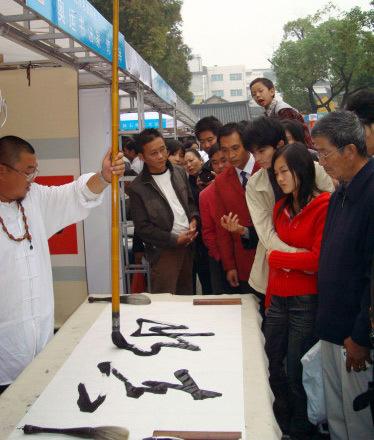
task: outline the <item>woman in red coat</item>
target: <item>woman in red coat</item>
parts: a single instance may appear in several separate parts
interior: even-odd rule
[[[314,345],[313,328],[317,305],[317,274],[320,248],[330,194],[319,190],[315,183],[315,169],[311,155],[303,145],[295,143],[278,149],[272,159],[272,166],[278,184],[286,196],[275,205],[273,217],[276,230],[279,238],[290,246],[298,248],[300,252],[292,253],[268,250],[267,255],[270,271],[265,305],[269,307],[264,329],[265,339],[265,350],[269,359],[270,384],[275,397],[274,412],[278,422],[284,434],[291,433],[291,438],[296,440],[315,439],[315,426],[310,423],[307,416],[307,400],[302,383],[302,370],[301,357]],[[287,356],[287,373],[285,373],[283,362]]]

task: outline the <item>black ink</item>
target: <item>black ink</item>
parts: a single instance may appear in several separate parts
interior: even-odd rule
[[[144,382],[143,381],[143,385],[154,387],[156,384],[161,385],[161,384],[166,386],[169,388],[178,390],[186,392],[192,395],[194,400],[203,400],[209,398],[221,397],[222,395],[221,393],[204,390],[199,389],[199,388],[186,369],[181,369],[174,373],[175,377],[182,383],[182,385],[178,385],[161,382],[148,381]]]
[[[182,383],[182,385],[167,383],[168,382],[148,381],[141,382],[146,387],[136,387],[124,376],[116,369],[112,367],[111,371],[115,377],[124,383],[127,397],[135,398],[137,399],[142,396],[146,392],[156,394],[166,394],[169,388],[190,393],[194,400],[203,400],[209,398],[221,397],[223,394],[206,390],[202,390],[199,388],[186,369],[177,370],[174,374],[177,379]]]
[[[112,371],[113,375],[125,384],[126,392],[127,397],[135,398],[137,399],[143,395],[146,392],[157,394],[167,394],[167,386],[164,385],[155,387],[151,389],[147,387],[137,387],[133,386],[129,380],[120,373],[117,369],[113,368]]]
[[[107,376],[111,375],[110,374],[111,368],[111,362],[102,362],[97,365],[97,366],[101,372],[101,373],[106,375]]]
[[[125,349],[132,352],[136,355],[141,356],[150,356],[155,355],[159,353],[162,347],[172,347],[184,349],[192,351],[200,351],[200,348],[185,341],[179,339],[177,340],[182,342],[175,343],[167,343],[159,342],[154,344],[150,347],[150,351],[145,351],[138,348],[133,344],[128,343],[121,333],[117,331],[118,332],[112,332],[112,338],[114,343],[118,348]]]
[[[139,327],[131,336],[137,337],[146,336],[163,336],[178,340],[178,343],[169,343],[159,342],[152,345],[149,351],[142,350],[138,348],[133,344],[128,343],[127,341],[120,332],[112,332],[112,339],[114,344],[119,348],[128,350],[139,356],[152,356],[158,354],[162,347],[172,347],[194,351],[201,351],[198,346],[191,344],[187,341],[181,338],[181,336],[214,336],[214,333],[189,333],[185,332],[175,333],[169,333],[164,330],[169,330],[188,329],[188,327],[184,325],[175,325],[141,318],[136,321]],[[150,333],[142,333],[142,326],[144,322],[149,323],[159,324],[158,325],[150,328]]]
[[[139,327],[135,332],[130,335],[135,337],[146,336],[159,336],[159,335],[173,338],[178,340],[182,336],[214,336],[215,334],[211,332],[207,333],[188,333],[184,332],[178,333],[169,333],[164,330],[169,330],[188,329],[188,327],[184,325],[176,325],[145,319],[141,318],[136,321]],[[149,329],[151,333],[142,333],[142,329],[143,323],[149,323],[160,324],[160,326],[154,326]]]
[[[178,343],[167,343],[159,342],[152,345],[149,351],[141,350],[134,345],[129,343],[119,331],[112,332],[112,339],[114,344],[119,348],[128,350],[139,356],[152,356],[158,354],[162,347],[172,347],[194,351],[200,351],[200,348],[181,338],[181,336],[214,336],[213,332],[205,333],[189,333],[185,332],[175,333],[170,333],[165,330],[180,330],[188,329],[188,327],[184,325],[177,325],[140,318],[136,320],[139,328],[130,335],[135,337],[148,336],[163,336],[178,340]],[[142,333],[142,329],[143,323],[152,323],[157,325],[150,328],[148,333]]]
[[[77,401],[78,406],[80,410],[80,411],[85,412],[93,413],[105,400],[106,399],[106,395],[103,396],[99,395],[97,399],[95,401],[91,402],[90,398],[87,392],[85,385],[81,382],[78,386],[79,397]]]

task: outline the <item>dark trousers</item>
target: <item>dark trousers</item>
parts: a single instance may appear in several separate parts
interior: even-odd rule
[[[303,440],[314,439],[315,426],[309,422],[307,415],[307,399],[302,382],[302,369],[301,358],[316,342],[313,333],[314,322],[317,305],[317,295],[305,295],[286,297],[280,297],[273,294],[264,327],[265,343],[265,350],[269,360],[270,383],[275,399],[273,407],[276,419],[283,433],[291,432],[292,438]],[[287,356],[287,372],[286,374],[283,362]]]
[[[265,294],[259,292],[250,286],[250,293],[257,297],[259,301],[259,312],[262,318],[263,318],[262,329],[263,331],[264,324],[266,319],[265,312],[266,307],[265,306]]]
[[[240,280],[239,281],[239,286],[235,287],[230,286],[230,292],[227,293],[234,294],[244,294],[249,293],[251,292],[251,288],[248,283],[248,282]]]
[[[192,268],[193,262],[192,257],[192,253],[188,247],[181,246],[173,248],[167,248],[163,249],[159,258],[156,263],[152,264],[150,273],[151,277],[151,289],[152,293],[167,293],[185,295],[191,295],[193,290],[192,283]]]
[[[202,290],[202,295],[208,295],[212,294],[211,277],[209,263],[209,259],[208,250],[203,243],[200,232],[196,240],[195,245],[196,243],[195,253],[193,261],[192,281],[193,285],[193,294],[196,295],[196,278],[198,275]]]
[[[209,256],[209,264],[212,290],[212,294],[216,295],[221,294],[228,294],[232,293],[232,288],[228,282],[226,277],[226,273],[223,268],[221,260],[217,262],[214,258]]]

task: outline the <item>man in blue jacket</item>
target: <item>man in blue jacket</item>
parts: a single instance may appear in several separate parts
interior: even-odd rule
[[[319,302],[316,323],[317,335],[322,341],[322,355],[323,373],[328,421],[332,440],[365,440],[374,439],[374,430],[369,407],[358,412],[353,412],[353,401],[356,396],[368,390],[368,383],[372,378],[369,335],[370,327],[369,315],[370,299],[370,271],[374,250],[374,160],[367,155],[365,130],[357,115],[348,111],[341,111],[328,114],[314,125],[312,135],[320,163],[329,175],[341,182],[330,200],[323,237],[320,256],[318,284]]]

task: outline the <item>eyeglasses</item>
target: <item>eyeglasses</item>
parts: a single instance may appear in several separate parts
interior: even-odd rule
[[[315,152],[318,158],[323,158],[321,159],[326,160],[327,158],[340,150],[344,149],[345,147],[346,146],[342,147],[341,147],[334,151],[326,155],[320,152],[316,151]]]
[[[37,169],[35,169],[35,171],[33,173],[27,174],[13,167],[6,163],[2,162],[0,163],[2,164],[13,170],[17,172],[25,177],[27,182],[31,182],[34,178],[36,178],[40,171]]]

